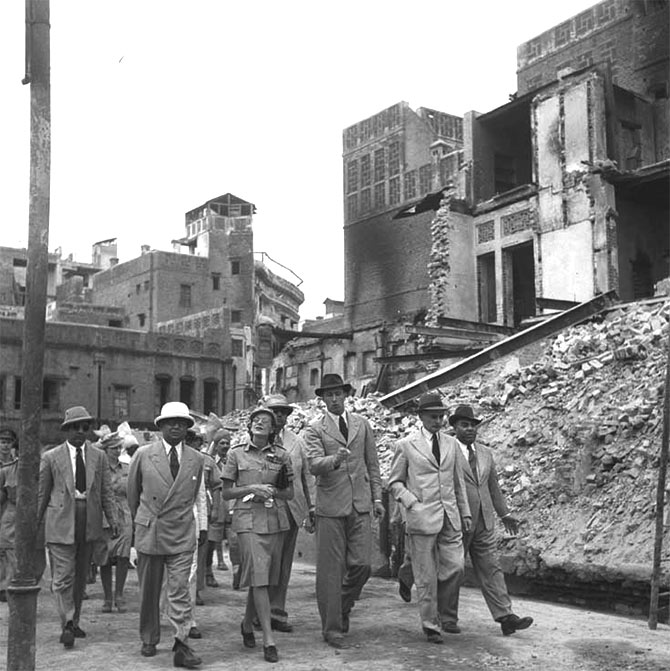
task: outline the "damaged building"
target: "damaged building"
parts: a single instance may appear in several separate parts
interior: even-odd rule
[[[529,321],[613,290],[624,301],[653,296],[655,283],[669,275],[668,203],[670,168],[668,89],[669,3],[604,0],[518,47],[517,91],[504,105],[485,113],[471,111],[461,117],[400,103],[343,131],[345,283],[343,315],[304,325],[309,336],[291,341],[275,363],[274,386],[297,399],[310,398],[323,372],[338,372],[353,382],[358,391],[388,391],[433,371],[446,358],[462,358],[508,335]]]
[[[185,236],[174,241],[172,252],[159,251],[143,245],[141,256],[119,264],[115,238],[93,244],[93,264],[78,264],[57,254],[50,254],[43,402],[43,440],[54,439],[65,407],[85,403],[100,420],[113,424],[126,419],[136,426],[150,426],[165,401],[180,399],[197,412],[222,414],[254,404],[261,394],[275,351],[268,347],[262,329],[276,327],[296,331],[304,295],[293,280],[301,281],[267,255],[254,252],[252,227],[255,205],[229,193],[206,202],[185,215]],[[25,291],[26,250],[1,249],[0,254],[0,295],[3,303],[0,321],[0,421],[16,427],[20,420],[21,382],[22,302]]]

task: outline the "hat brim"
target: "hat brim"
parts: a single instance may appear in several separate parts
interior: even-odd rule
[[[446,406],[440,405],[435,405],[433,406],[421,407],[418,409],[418,413],[426,412],[430,411],[431,412],[437,411],[446,413],[448,409]]]
[[[167,419],[182,419],[190,421],[189,428],[195,426],[195,420],[190,416],[187,417],[182,415],[159,415],[154,421],[155,425],[158,426],[159,422],[163,421]]]
[[[478,425],[483,421],[477,418],[464,415],[452,415],[449,419],[449,423],[453,426],[456,421],[460,419],[464,419],[472,422]]]
[[[352,386],[348,383],[343,383],[345,384],[340,384],[322,387],[316,389],[315,394],[320,397],[326,391],[338,389],[342,389],[347,393],[352,390]]]
[[[86,421],[93,422],[94,418],[90,416],[86,416],[84,417],[79,417],[68,421],[61,424],[61,429],[64,429],[71,425]]]
[[[269,406],[265,406],[270,410],[274,411],[275,410],[284,410],[288,411],[288,414],[290,414],[294,411],[294,407],[287,405],[267,405]]]

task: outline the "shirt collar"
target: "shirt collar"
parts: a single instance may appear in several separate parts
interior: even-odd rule
[[[168,443],[166,442],[164,438],[161,438],[162,441],[166,452],[169,456],[170,450],[173,447]],[[182,450],[182,444],[181,442],[174,446],[176,449],[178,457],[181,458]]]
[[[339,426],[339,419],[341,416],[344,420],[348,428],[349,423],[346,410],[340,415],[336,415],[327,410],[326,409],[326,414],[331,417],[331,418],[334,422],[336,426]]]
[[[66,439],[66,444],[71,455],[75,455],[76,453],[77,448],[70,443]],[[81,447],[82,454],[83,454],[85,450],[84,449],[86,445],[86,441]]]
[[[268,451],[274,454],[275,450],[275,447],[273,443],[268,443],[264,448],[258,448],[250,438],[244,448],[245,451],[247,452],[252,449],[260,452],[264,452]]]
[[[423,425],[420,426],[420,431],[422,435],[426,441],[429,445],[432,445],[432,441],[433,435],[436,435],[438,438],[438,444],[440,441],[439,431],[434,434],[430,433],[431,432],[427,431]]]

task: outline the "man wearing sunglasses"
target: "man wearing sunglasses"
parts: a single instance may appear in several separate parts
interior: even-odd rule
[[[67,438],[65,442],[44,453],[41,460],[39,480],[38,523],[45,517],[45,539],[49,554],[53,591],[62,627],[60,642],[67,648],[72,648],[76,638],[83,638],[87,635],[79,626],[81,607],[94,542],[103,539],[103,512],[107,519],[113,539],[118,536],[118,530],[110,472],[105,453],[87,440],[93,419],[83,406],[76,406],[66,410],[61,428]]]

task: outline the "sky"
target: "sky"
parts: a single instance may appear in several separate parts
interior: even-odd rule
[[[516,88],[516,47],[596,3],[590,0],[551,2],[532,0],[409,0],[235,0],[51,0],[51,72],[52,148],[49,247],[82,262],[91,262],[91,246],[97,241],[117,237],[120,262],[137,257],[143,244],[170,251],[171,241],[184,235],[184,214],[210,199],[229,192],[256,205],[254,248],[290,269],[305,296],[300,318],[308,320],[324,313],[324,299],[344,300],[342,181],[342,130],[398,102],[459,115],[471,110],[486,112],[506,103]],[[30,90],[21,84],[24,73],[24,2],[0,2],[0,204],[2,211],[0,246],[26,247],[28,238],[30,122]]]

